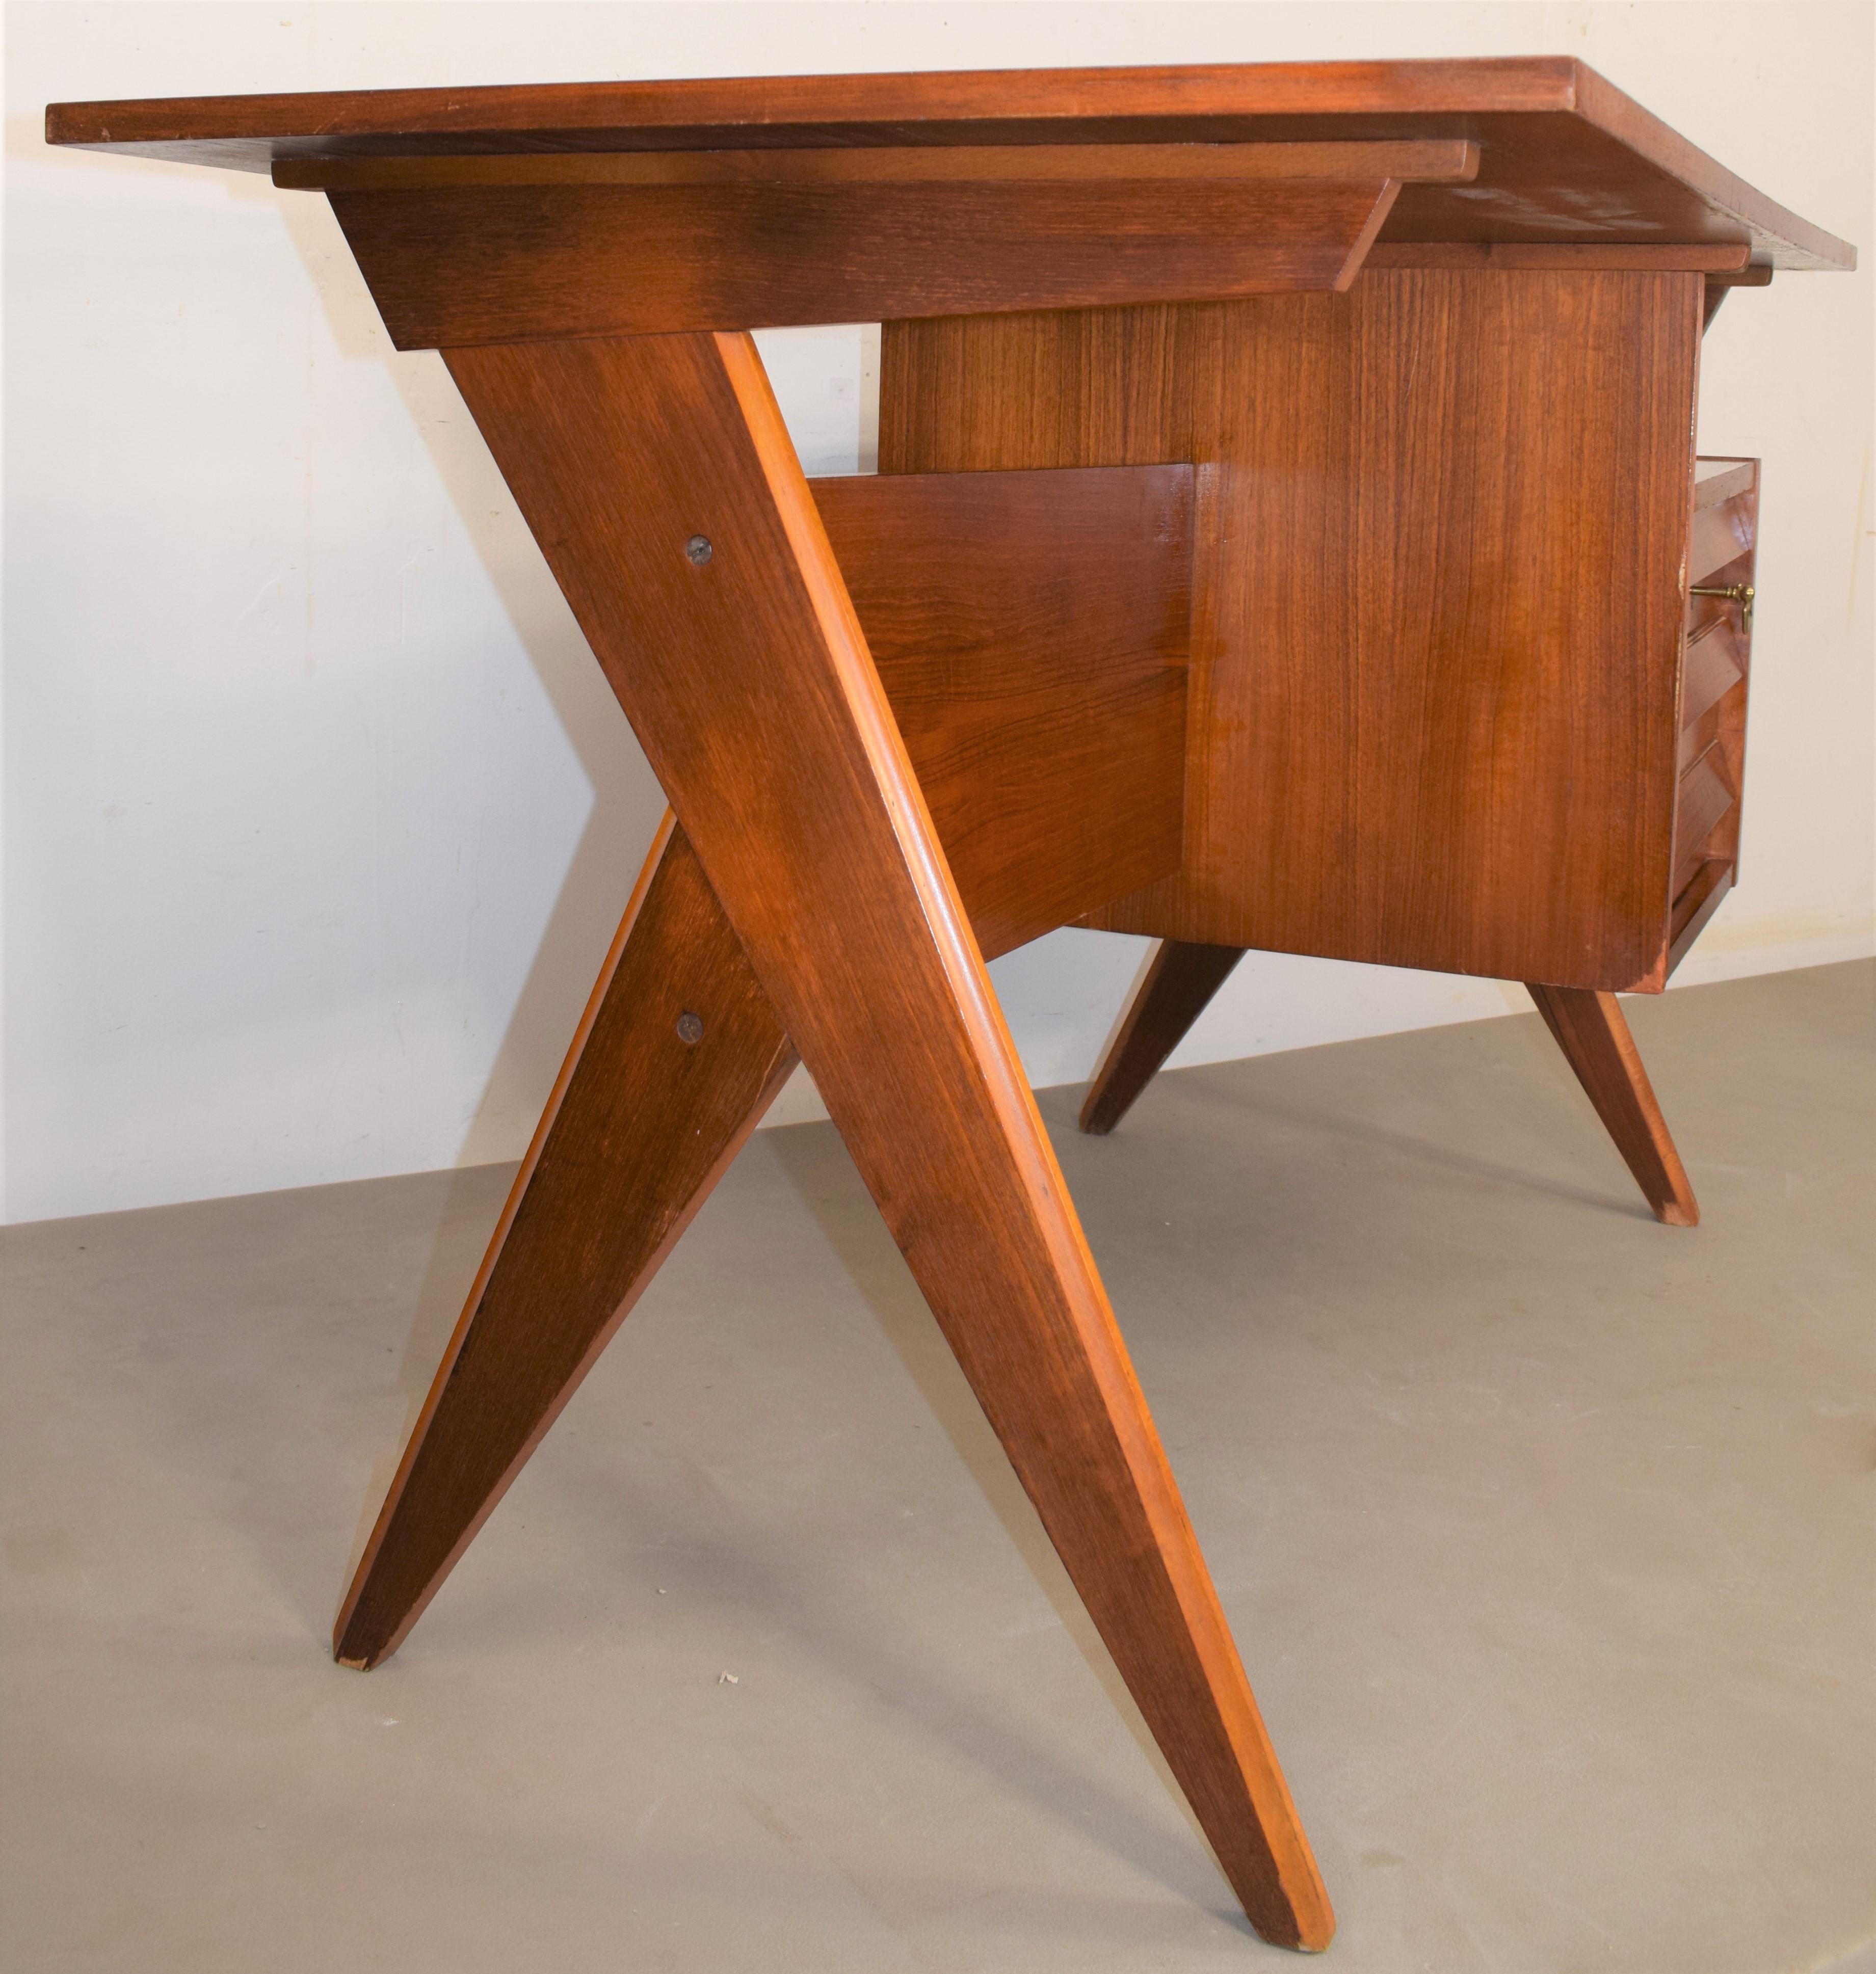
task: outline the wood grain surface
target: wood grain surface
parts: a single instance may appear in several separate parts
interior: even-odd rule
[[[1234,303],[888,324],[882,344],[881,469],[928,471],[1191,458],[1212,468],[1199,482],[1184,870],[1091,923],[1188,943],[1248,946],[1588,987],[1630,987],[1664,970],[1677,777],[1677,710],[1701,277],[1691,272],[1399,269],[1365,273],[1346,295],[1271,297]]]
[[[1346,180],[1312,178],[1054,179],[533,185],[331,192],[330,202],[396,346],[408,349],[557,336],[615,336],[1117,303],[1159,296],[1200,297],[1339,287],[1352,278],[1399,190],[1391,176]]]
[[[1671,895],[1677,898],[1697,874],[1700,864],[1716,852],[1715,833],[1728,818],[1736,801],[1720,746],[1717,741],[1690,767],[1680,782],[1676,812],[1678,841]]]
[[[374,1666],[395,1650],[589,1369],[790,1073],[796,1058],[682,833],[667,817],[658,835],[402,1458],[334,1628],[334,1655],[349,1665]]]
[[[1501,273],[1588,270],[1699,272],[1723,277],[1746,268],[1750,249],[1744,243],[1679,244],[1615,241],[1520,242],[1497,241],[1378,241],[1363,264],[1372,268],[1431,267],[1488,269]]]
[[[1267,1938],[1320,1946],[1333,1928],[1327,1901],[823,530],[750,340],[726,336],[565,342],[452,351],[450,366],[768,992],[1248,1914]],[[698,535],[713,544],[701,564],[685,548]]]
[[[1668,967],[1669,974],[1678,966],[1730,891],[1735,874],[1735,863],[1730,857],[1704,861],[1676,902],[1671,919]]]
[[[47,111],[48,141],[265,172],[279,159],[507,152],[1093,143],[1212,143],[1458,138],[1480,145],[1480,179],[1464,198],[1438,186],[1413,189],[1395,208],[1388,238],[1402,240],[1744,241],[1756,261],[1789,267],[1852,266],[1855,250],[1758,192],[1577,60],[1543,57],[1425,61],[1353,61],[614,82],[58,103]]]
[[[1243,949],[1164,940],[1158,945],[1094,1076],[1078,1117],[1079,1128],[1087,1134],[1104,1136],[1111,1133],[1243,956]]]
[[[1388,179],[1464,182],[1477,175],[1478,147],[1461,138],[1418,140],[1225,144],[930,145],[794,149],[486,153],[449,156],[320,157],[283,159],[273,166],[274,182],[284,189],[338,190],[461,189],[501,186],[785,186],[1056,183],[1064,181],[1218,182],[1306,179],[1345,183]],[[1673,263],[1730,268],[1744,265],[1748,250],[1743,247],[1612,249],[1612,252],[1678,257]]]
[[[1090,1099],[1089,1128],[1109,1128],[1247,946],[1523,979],[1658,1214],[1692,1225],[1694,1201],[1612,991],[1661,982],[1733,880],[1743,753],[1748,631],[1705,625],[1684,585],[1752,568],[1758,484],[1695,497],[1689,457],[1699,334],[1724,293],[1784,267],[1853,266],[1854,251],[1747,187],[1577,61],[1553,59],[748,79],[53,105],[50,142],[259,171],[326,190],[397,344],[440,346],[673,805],[408,1448],[338,1622],[338,1656],[368,1666],[395,1648],[788,1074],[796,1046],[1240,1900],[1267,1939],[1320,1948],[1333,1917],[986,972],[982,955],[1068,916],[1166,940]],[[810,495],[748,336],[672,332],[884,317],[882,470],[1009,478]],[[1061,469],[1085,490],[1057,508],[1033,469]]]
[[[846,477],[811,482],[815,499],[980,949],[990,958],[1179,869],[1182,838],[1187,665],[1189,645],[1193,470],[1182,465],[1149,468]]]
[[[1698,1205],[1615,994],[1562,989],[1531,983],[1528,991],[1658,1218],[1667,1225],[1691,1228],[1699,1222]]]

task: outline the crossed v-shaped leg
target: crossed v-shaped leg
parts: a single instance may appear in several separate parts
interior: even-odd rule
[[[683,835],[666,816],[379,1516],[335,1628],[335,1654],[345,1664],[369,1668],[392,1653],[594,1362],[792,1071],[797,1058]]]
[[[746,336],[586,339],[450,352],[448,360],[475,417],[674,804],[341,1615],[337,1650],[359,1665],[394,1648],[779,1087],[797,1048],[1169,1763],[1258,1930],[1270,1940],[1320,1949],[1334,1921],[1215,1595],[837,568],[752,344]]]

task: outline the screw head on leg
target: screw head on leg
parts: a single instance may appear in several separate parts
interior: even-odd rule
[[[681,1013],[675,1025],[677,1035],[686,1045],[694,1045],[700,1040],[704,1031],[704,1024],[700,1018],[693,1012],[686,1011]]]

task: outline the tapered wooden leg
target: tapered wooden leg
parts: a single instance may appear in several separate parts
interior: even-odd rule
[[[795,1053],[685,838],[668,815],[658,837],[339,1613],[333,1647],[341,1662],[366,1668],[394,1651],[610,1338],[794,1067]]]
[[[1670,1225],[1693,1227],[1699,1222],[1697,1204],[1615,994],[1527,983],[1533,1000],[1658,1219]]]
[[[697,849],[713,887],[1098,1627],[1254,1925],[1271,1940],[1320,1948],[1333,1930],[1327,1900],[807,487],[749,338],[700,336],[546,343],[448,351],[450,368]]]
[[[1085,1133],[1104,1136],[1113,1130],[1242,958],[1245,949],[1163,939],[1094,1077],[1079,1116],[1079,1128]]]

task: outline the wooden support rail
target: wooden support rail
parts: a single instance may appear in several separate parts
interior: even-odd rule
[[[331,182],[328,196],[398,347],[909,317],[930,313],[1108,305],[1166,296],[1212,297],[1346,287],[1406,182],[1463,182],[1477,172],[1477,150],[1467,142],[1393,143],[991,147],[580,158],[297,162],[277,167],[284,183]]]

